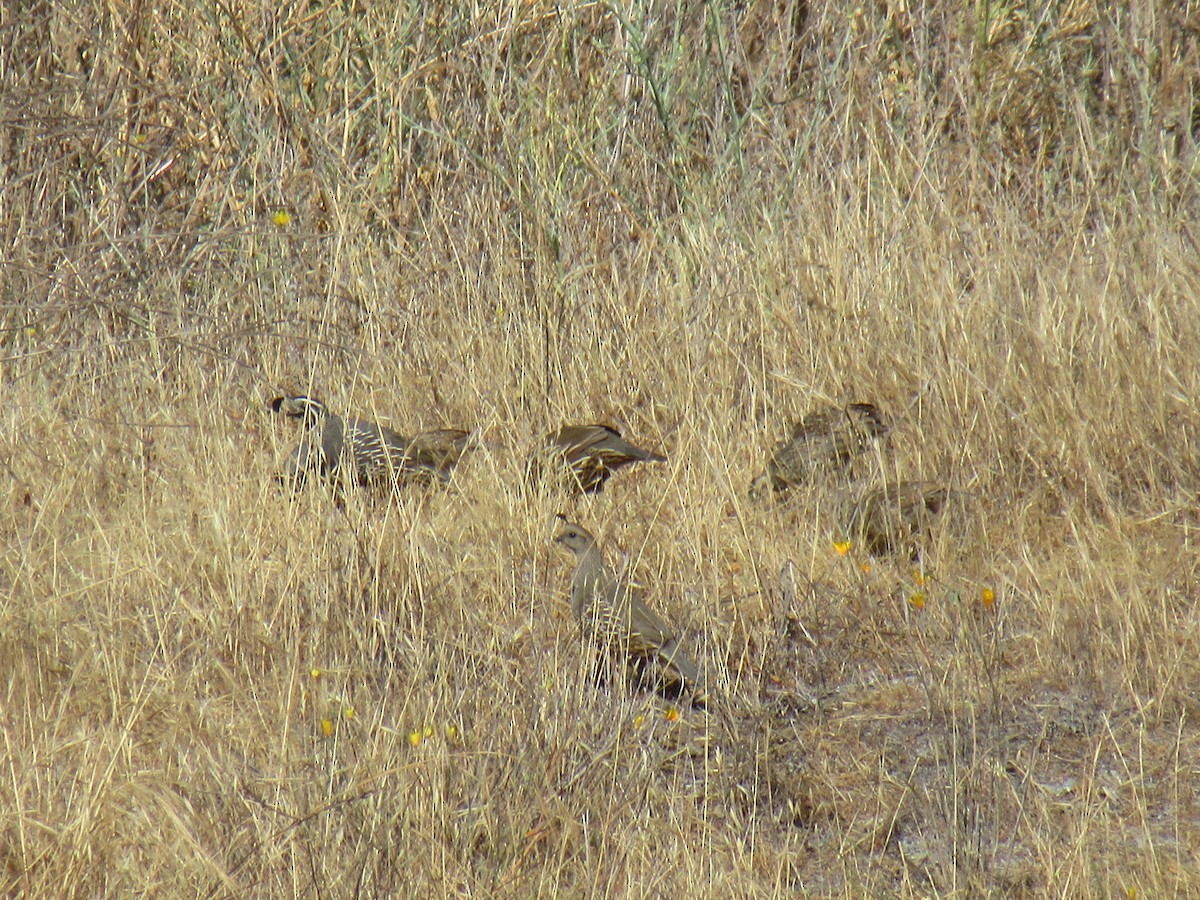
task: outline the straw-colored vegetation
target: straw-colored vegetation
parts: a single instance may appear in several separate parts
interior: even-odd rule
[[[1200,355],[1197,134],[1200,117],[1200,11],[1195,2],[674,3],[6,3],[0,22],[0,894],[667,896],[1171,895],[1200,893],[1200,568],[1197,563]],[[594,529],[706,671],[712,712],[581,682],[581,646],[565,600],[573,560],[549,544],[557,511]],[[300,435],[264,405],[281,390],[305,391],[401,430],[469,426],[480,441],[446,486],[335,500],[315,486],[290,499],[273,478]],[[877,402],[895,427],[870,457],[774,500],[746,492],[790,422],[819,403]],[[525,458],[553,426],[601,419],[670,459],[619,473],[595,499],[524,490]],[[903,480],[931,481],[953,491],[918,551],[870,558],[843,533],[845,505],[862,489]]]

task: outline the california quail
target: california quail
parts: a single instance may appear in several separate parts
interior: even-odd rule
[[[702,706],[708,702],[697,667],[683,652],[673,632],[645,603],[639,591],[616,580],[604,564],[601,552],[592,534],[579,525],[566,521],[554,539],[575,553],[578,562],[572,580],[570,606],[584,636],[593,642],[606,656],[620,663],[622,657],[644,672],[648,667],[661,688],[672,693],[681,693],[685,687],[691,690],[693,702]]]
[[[546,450],[530,460],[529,475],[534,478],[543,471],[543,465],[547,464],[556,469],[569,471],[571,487],[577,492],[594,493],[601,491],[606,480],[616,471],[634,462],[647,461],[666,461],[666,456],[639,448],[627,442],[615,428],[599,424],[565,426],[546,436]]]
[[[811,412],[793,426],[790,436],[778,444],[765,472],[755,479],[751,487],[752,496],[762,496],[768,487],[777,493],[811,479],[820,471],[845,466],[865,449],[869,442],[887,434],[888,426],[880,410],[871,403],[854,403],[844,407],[822,407]]]
[[[276,397],[269,405],[276,412],[302,420],[307,430],[306,438],[292,453],[287,466],[287,478],[293,484],[299,485],[307,472],[315,470],[321,478],[337,483],[352,481],[364,486],[386,484],[413,478],[436,478],[447,481],[452,468],[464,451],[469,435],[465,431],[446,429],[421,433],[409,439],[384,426],[356,418],[344,419],[328,411],[320,401],[310,397],[300,395]]]
[[[848,523],[848,536],[859,541],[871,554],[884,554],[894,552],[913,541],[928,528],[933,519],[942,512],[951,495],[949,489],[926,482],[909,481],[872,489],[863,494],[853,506]]]
[[[448,479],[450,471],[466,450],[470,439],[470,433],[460,429],[447,428],[420,432],[414,435],[410,441],[406,452],[410,462]]]

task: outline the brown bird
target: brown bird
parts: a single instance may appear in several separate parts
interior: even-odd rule
[[[810,480],[820,471],[844,467],[865,450],[868,444],[886,434],[888,426],[880,410],[871,403],[853,403],[845,407],[826,406],[812,411],[793,426],[790,436],[778,444],[768,464],[766,471],[755,479],[751,487],[751,496],[764,496],[768,487],[777,493]]]
[[[444,429],[421,433],[410,439],[385,426],[357,418],[346,419],[329,412],[321,402],[311,397],[298,395],[274,398],[269,405],[273,411],[302,420],[307,431],[305,438],[289,457],[286,476],[288,484],[300,486],[308,472],[315,471],[322,479],[339,484],[350,482],[365,486],[386,485],[413,479],[448,480],[451,470],[466,449],[469,433],[455,429]]]
[[[853,505],[848,524],[850,538],[860,540],[871,554],[884,554],[894,552],[905,545],[909,545],[928,529],[933,519],[942,512],[951,495],[949,489],[927,482],[908,481],[869,490]]]
[[[564,468],[570,472],[571,487],[577,492],[594,493],[602,490],[605,482],[616,471],[632,463],[644,461],[666,461],[666,456],[639,448],[627,442],[615,428],[599,424],[565,426],[546,436],[546,450],[531,459],[528,472],[531,478],[540,475],[547,463],[556,468]]]
[[[413,436],[407,449],[408,456],[415,464],[437,474],[444,479],[449,477],[450,471],[466,451],[471,437],[468,431],[450,428],[419,432]]]
[[[674,633],[664,621],[647,606],[640,591],[615,579],[604,563],[601,551],[593,535],[582,526],[565,521],[554,540],[574,552],[578,561],[572,580],[570,606],[584,636],[591,641],[607,656],[615,661],[628,660],[644,676],[647,672],[665,690],[673,694],[681,693],[685,687],[691,690],[693,703],[703,706],[708,702],[700,674],[696,666],[683,652]]]

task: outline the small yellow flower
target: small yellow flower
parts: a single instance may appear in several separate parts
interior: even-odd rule
[[[913,579],[915,584],[920,587],[924,586],[926,582],[925,576],[922,570],[918,569],[913,569]]]
[[[348,720],[352,720],[355,718],[356,714],[355,708],[351,706],[347,706],[343,712],[344,718]]]
[[[852,546],[851,542],[847,540],[841,541],[834,541],[833,546],[835,551],[839,556],[844,557],[850,552]]]
[[[988,609],[993,607],[995,600],[995,595],[993,590],[989,588],[983,588],[981,595],[981,601],[984,607]]]
[[[506,311],[503,305],[497,304],[494,310],[494,314],[497,319],[501,319],[505,317]]]
[[[290,216],[288,212],[284,210],[278,210],[273,214],[272,219],[273,223],[278,227],[283,228],[290,224]]]
[[[908,602],[914,609],[919,611],[923,609],[925,604],[925,597],[923,592],[917,592],[908,597]]]
[[[434,733],[434,730],[432,726],[427,726],[424,730],[423,737],[427,739],[432,737]]]
[[[414,730],[408,734],[408,741],[412,747],[417,747],[420,743],[422,739],[422,735],[420,730]]]
[[[316,667],[313,667],[310,672],[311,676],[314,680],[320,679],[322,677],[323,673],[321,669]]]
[[[445,728],[446,738],[451,741],[457,740],[459,733],[458,727],[454,724],[450,724]]]
[[[644,723],[645,718],[643,714],[638,714],[634,719],[633,723],[635,727],[640,728]]]
[[[861,566],[861,570],[864,574],[868,574],[872,571],[873,565],[869,562],[864,562]]]
[[[333,722],[329,719],[323,719],[321,723],[321,729],[324,736],[329,737],[333,734]]]
[[[671,706],[666,711],[664,717],[668,722],[674,722],[678,720],[680,716],[678,708]]]

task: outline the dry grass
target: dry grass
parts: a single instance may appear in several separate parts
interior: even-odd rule
[[[1195,244],[1200,15],[1192,2],[1114,13],[1107,4],[829,4],[510,4],[472,16],[454,5],[28,4],[0,10],[0,383],[0,734],[0,893],[211,894],[777,895],[1200,895],[1200,631],[1197,535],[1200,248]],[[563,600],[571,561],[547,544],[559,498],[520,491],[525,455],[554,423],[608,419],[671,460],[629,471],[573,510],[648,587],[653,605],[686,632],[720,703],[711,715],[579,684],[579,641]],[[959,499],[922,543],[921,562],[834,552],[840,512],[855,489],[832,475],[778,503],[750,503],[746,489],[790,419],[818,401],[877,401],[897,424],[866,478],[939,480]],[[271,478],[298,436],[263,406],[277,389],[314,390],[334,408],[372,412],[401,429],[471,426],[483,441],[445,489],[336,504],[318,489],[288,499]]]

